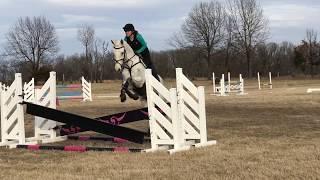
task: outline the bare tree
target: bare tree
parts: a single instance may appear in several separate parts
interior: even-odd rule
[[[229,62],[232,52],[234,40],[234,29],[232,20],[233,19],[229,16],[226,17],[225,26],[225,50],[226,54],[225,61],[225,71],[226,73],[231,71],[230,66],[230,62]]]
[[[251,66],[253,53],[255,48],[257,44],[265,42],[268,36],[268,21],[263,14],[263,10],[258,3],[254,0],[229,0],[228,10],[229,14],[232,19],[234,29],[235,33],[235,45],[239,51],[245,55],[247,64],[247,72],[250,78],[252,74]]]
[[[201,2],[195,6],[189,14],[185,22],[182,26],[182,31],[186,40],[190,43],[195,47],[199,47],[203,49],[205,53],[206,60],[208,67],[208,75],[211,76],[211,64],[212,56],[215,51],[224,40],[224,34],[223,30],[225,19],[225,13],[226,15],[225,9],[220,2],[216,1],[210,2]]]
[[[8,85],[14,78],[14,73],[15,73],[13,69],[11,68],[10,63],[6,60],[4,60],[0,59],[0,82],[4,83]]]
[[[83,70],[86,77],[87,79],[90,74],[90,78],[92,82],[93,79],[93,74],[92,70],[93,68],[93,64],[91,56],[91,52],[93,48],[93,44],[95,40],[95,31],[93,27],[93,26],[85,24],[86,25],[82,25],[78,30],[78,39],[84,47],[85,49],[85,54],[86,62],[84,63]],[[89,66],[89,70],[88,68]]]
[[[54,26],[44,17],[35,17],[31,18],[27,17],[25,18],[19,18],[18,21],[12,28],[6,36],[7,40],[7,47],[6,49],[7,55],[12,57],[21,62],[27,62],[28,65],[31,72],[31,77],[38,77],[40,69],[46,62],[50,56],[54,56],[58,50],[58,38]]]
[[[191,44],[187,41],[186,40],[184,36],[181,32],[176,32],[178,33],[175,33],[171,36],[169,40],[167,40],[168,45],[169,45],[174,48],[177,49],[183,48],[187,48],[193,45]]]
[[[301,68],[301,69],[304,73],[308,73],[307,69],[310,68],[310,73],[313,78],[315,72],[314,69],[315,68],[320,65],[320,43],[317,42],[317,32],[311,29],[310,29],[306,31],[306,36],[305,40],[302,40],[301,44],[296,47],[295,48],[295,64],[296,66]]]
[[[277,63],[277,72],[279,72],[281,74],[291,74],[295,71],[294,67],[294,63],[293,58],[294,60],[294,46],[293,44],[286,41],[284,41],[279,45],[280,47],[279,51],[280,55],[279,61]]]
[[[102,84],[104,69],[105,69],[104,64],[104,62],[110,54],[111,53],[108,49],[109,44],[105,41],[99,40],[101,39],[96,39],[94,43],[92,54],[93,59],[94,63],[94,78],[97,84],[99,79],[100,84],[101,82]]]
[[[310,73],[313,78],[314,75],[314,65],[316,65],[317,58],[318,60],[319,58],[319,47],[317,43],[317,32],[315,30],[311,29],[307,29],[306,33],[306,37],[305,41],[308,49],[307,55],[306,59],[307,57],[308,64],[310,64]]]
[[[306,41],[310,43],[308,44],[316,44],[317,42],[317,32],[313,29],[307,29],[306,32]]]

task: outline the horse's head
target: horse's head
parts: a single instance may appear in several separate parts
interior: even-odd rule
[[[123,63],[124,63],[125,59],[125,54],[126,56],[124,41],[122,40],[111,40],[111,41],[113,45],[113,50],[115,65],[115,69],[117,72],[121,71]]]

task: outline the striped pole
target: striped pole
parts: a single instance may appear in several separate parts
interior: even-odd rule
[[[124,143],[128,142],[127,140],[119,138],[114,137],[92,136],[80,136],[70,135],[66,137],[71,140],[87,141],[91,140],[100,141],[109,141],[115,143]],[[144,139],[145,142],[151,142],[150,138],[148,139]]]
[[[101,151],[118,152],[141,152],[143,149],[130,148],[126,147],[90,147],[74,145],[64,146],[51,146],[33,145],[17,145],[17,148],[21,149],[36,150],[56,150],[72,152],[77,152],[96,151]]]

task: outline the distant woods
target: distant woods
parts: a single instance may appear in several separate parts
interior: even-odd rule
[[[270,37],[269,21],[265,15],[262,8],[256,0],[227,0],[225,4],[217,0],[196,3],[185,19],[179,32],[167,32],[173,35],[168,39],[164,39],[171,50],[151,52],[152,59],[160,75],[164,77],[174,77],[174,67],[182,67],[189,77],[205,77],[210,78],[213,71],[219,74],[229,71],[235,74],[241,73],[248,77],[255,76],[256,72],[266,73],[270,71],[275,74],[293,76],[302,74],[313,76],[320,72],[320,43],[316,31],[312,29],[307,29],[305,35],[301,34],[301,43],[293,44],[290,40],[278,43],[268,41]],[[78,31],[75,37],[84,49],[76,54],[67,56],[59,54],[59,38],[53,25],[46,17],[21,17],[12,26],[6,36],[6,42],[0,51],[0,82],[10,82],[15,72],[23,73],[25,80],[35,77],[38,82],[47,78],[49,71],[57,71],[57,80],[68,82],[77,81],[82,76],[94,82],[101,82],[107,79],[120,79],[120,75],[114,71],[112,48],[109,44],[110,40],[103,40],[96,36],[94,25],[84,24],[78,27]]]

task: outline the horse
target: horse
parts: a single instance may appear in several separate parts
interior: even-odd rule
[[[120,92],[120,96],[121,102],[126,102],[126,94],[131,98],[135,100],[146,101],[146,97],[145,76],[145,72],[146,66],[142,60],[139,56],[135,54],[133,50],[127,42],[122,40],[111,40],[113,45],[113,49],[115,68],[116,72],[121,72],[122,76],[122,87]],[[161,77],[159,76],[160,81],[162,81]]]

